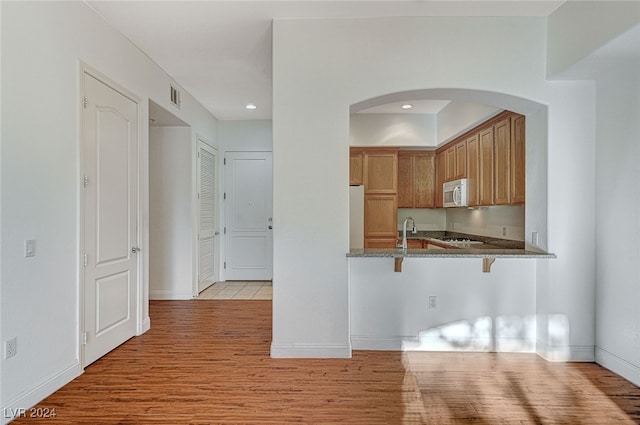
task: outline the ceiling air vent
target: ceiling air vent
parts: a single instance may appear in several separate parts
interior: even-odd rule
[[[170,102],[177,107],[180,108],[180,92],[172,85],[170,85]]]

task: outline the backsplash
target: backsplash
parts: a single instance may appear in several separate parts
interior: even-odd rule
[[[502,206],[484,207],[476,209],[456,208],[450,208],[446,210],[446,230],[483,236],[520,241],[525,241],[525,209],[523,205],[517,206]]]
[[[401,230],[403,225],[404,220],[407,216],[411,216],[415,221],[417,230],[425,231],[440,230],[445,230],[446,224],[446,210],[442,209],[409,209],[399,208],[397,213],[398,219],[398,229]]]
[[[398,209],[398,230],[401,230],[405,217],[413,216],[418,231],[424,231],[445,230],[467,234],[519,241],[525,241],[525,206],[519,206],[502,206],[484,207],[476,209],[458,208],[436,209]]]

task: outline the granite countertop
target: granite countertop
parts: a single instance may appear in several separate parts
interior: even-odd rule
[[[407,240],[433,240],[442,244],[439,238],[448,237],[462,239],[470,239],[483,242],[483,244],[476,247],[472,246],[463,248],[455,247],[443,249],[419,249],[383,248],[351,249],[346,257],[382,257],[405,258],[522,258],[556,258],[555,254],[545,252],[534,248],[526,247],[524,242],[445,231],[420,231],[415,234],[407,234]],[[403,238],[400,231],[399,239]]]

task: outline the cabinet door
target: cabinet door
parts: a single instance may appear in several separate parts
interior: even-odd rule
[[[436,176],[435,199],[435,205],[438,209],[443,207],[443,184],[446,179],[446,152],[444,151],[436,154]]]
[[[470,206],[475,206],[479,205],[479,183],[480,179],[479,166],[479,133],[466,139],[467,149],[467,167],[468,189],[468,202]]]
[[[484,206],[493,205],[493,179],[494,167],[493,163],[494,137],[494,129],[493,126],[480,132],[479,141],[480,145],[479,160],[479,205]]]
[[[510,166],[511,122],[510,117],[495,124],[494,129],[494,205],[504,205],[509,204],[510,198]]]
[[[414,199],[414,190],[416,178],[414,172],[415,167],[414,166],[415,157],[413,155],[400,152],[398,156],[398,208],[415,208]]]
[[[392,249],[397,247],[397,239],[393,238],[393,239],[388,238],[378,239],[374,239],[368,238],[370,239],[365,239],[364,248],[390,248]]]
[[[410,249],[422,249],[423,247],[423,242],[422,240],[418,240],[414,239],[412,240],[408,240],[407,243],[407,248]]]
[[[360,151],[350,151],[350,185],[363,185],[363,153]]]
[[[365,240],[368,238],[392,238],[395,240],[397,237],[397,201],[396,195],[365,195],[365,215],[364,219],[365,235]]]
[[[457,169],[456,146],[450,146],[446,151],[446,168],[445,181],[450,181],[456,179]]]
[[[520,204],[525,202],[525,185],[526,167],[525,154],[526,150],[525,133],[525,117],[521,115],[512,116],[511,127],[511,164],[510,173],[511,195],[510,204]]]
[[[433,208],[435,205],[434,201],[435,185],[435,157],[434,153],[419,153],[414,158],[414,208]]]
[[[455,146],[456,156],[456,172],[455,179],[461,179],[467,177],[467,152],[466,141],[462,141],[464,142],[459,143]]]
[[[366,151],[364,154],[364,175],[365,193],[374,194],[397,194],[397,151],[376,151],[370,152]]]

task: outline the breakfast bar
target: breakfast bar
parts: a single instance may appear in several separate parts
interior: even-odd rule
[[[361,257],[394,257],[394,271],[398,272],[402,271],[402,263],[405,258],[483,258],[483,272],[490,272],[491,265],[498,258],[531,258],[535,259],[556,258],[555,254],[549,253],[530,246],[525,246],[524,242],[506,240],[442,231],[423,231],[407,237],[408,241],[419,241],[428,248],[381,248],[351,249],[346,257],[356,258]]]
[[[409,350],[458,350],[512,352],[535,352],[537,311],[536,306],[538,277],[546,275],[547,261],[536,261],[556,258],[555,254],[543,252],[521,242],[492,240],[487,239],[462,247],[455,247],[456,241],[447,248],[379,248],[351,249],[347,255],[349,267],[350,331],[353,349],[374,350]],[[417,239],[429,246],[434,242],[447,247],[441,239],[452,236],[444,234],[426,234],[411,235],[414,247]],[[468,235],[464,239],[476,239]]]

